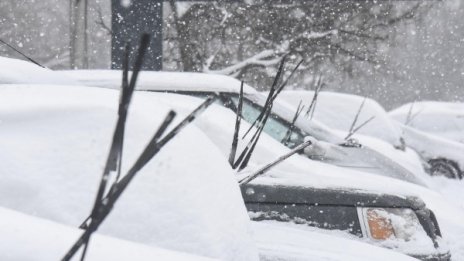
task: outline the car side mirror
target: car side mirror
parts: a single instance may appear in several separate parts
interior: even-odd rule
[[[327,150],[324,145],[319,141],[313,137],[308,136],[304,139],[305,141],[309,140],[311,141],[311,145],[307,147],[303,150],[304,154],[311,158],[318,157],[316,158],[324,157],[326,154]]]

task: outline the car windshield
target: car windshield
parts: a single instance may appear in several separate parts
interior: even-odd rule
[[[295,123],[296,129],[298,129],[307,136],[311,136],[319,140],[334,143],[339,143],[343,142],[343,137],[324,124],[314,119],[310,121],[303,117],[299,117]],[[292,122],[296,109],[286,103],[279,101],[274,101],[272,111],[281,118],[285,122]],[[265,104],[266,100],[266,96],[260,93],[248,94],[244,96],[255,104],[261,107]]]
[[[286,122],[275,114],[271,114],[266,123],[263,130],[269,135],[292,149],[304,141],[304,136],[299,129],[291,128],[289,123]],[[247,99],[244,99],[242,110],[242,115],[243,119],[252,124],[258,117],[261,111],[261,107]],[[230,98],[236,107],[238,104],[238,96],[234,96]]]

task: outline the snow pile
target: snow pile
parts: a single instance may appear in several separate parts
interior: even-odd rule
[[[407,125],[423,131],[428,132],[459,142],[464,142],[464,137],[463,133],[464,129],[464,103],[439,102],[431,101],[423,101],[421,102],[416,102],[413,104],[409,103],[391,111],[389,115],[401,123],[405,124],[409,114],[411,119]]]
[[[217,91],[224,92],[238,92],[241,84],[237,79],[223,75],[185,72],[165,72],[141,71],[137,83],[136,89],[141,90],[158,90],[187,91],[200,90],[213,92]],[[122,77],[122,72],[118,70],[71,70],[69,71],[64,70],[54,72],[68,78],[72,79],[82,85],[91,86],[96,86],[108,88],[120,88]],[[249,93],[257,93],[254,89],[244,84],[244,92]]]
[[[25,61],[21,60],[3,57],[0,56],[0,84],[10,84],[15,83],[19,84],[23,83],[54,84],[58,84],[73,83],[76,82],[72,79],[54,72],[54,71],[44,68],[30,62]]]
[[[447,201],[452,203],[459,207],[462,211],[464,208],[464,195],[463,191],[464,185],[464,180],[454,180],[443,177],[432,177],[433,182],[430,187],[441,194],[445,197]],[[462,225],[462,219],[459,226],[456,224],[457,220],[454,222],[447,222],[439,219],[440,225],[441,230],[444,235],[447,242],[451,250],[452,256],[452,260],[464,260],[464,244],[461,242],[464,242],[464,225]],[[450,216],[455,213],[449,213]]]
[[[107,89],[60,86],[20,85],[3,85],[0,89],[0,157],[2,164],[0,172],[0,205],[29,214],[77,227],[90,212],[104,163],[106,159],[115,122],[119,92]],[[228,260],[257,260],[257,253],[249,233],[249,221],[238,186],[226,161],[204,133],[191,125],[186,128],[161,151],[137,176],[116,204],[114,209],[100,229],[100,233],[160,247]],[[170,108],[174,108],[179,114],[176,121],[181,120],[188,111],[153,99],[157,93],[135,93],[129,113],[123,159],[123,174],[131,166],[155,131]],[[202,100],[190,98],[181,102],[188,102],[190,108],[196,107]]]
[[[0,234],[2,239],[0,246],[0,259],[3,260],[39,261],[60,260],[82,232],[82,230],[63,225],[47,220],[30,216],[0,207]],[[172,261],[191,260],[214,260],[208,258],[152,247],[101,235],[95,234],[92,238],[88,253],[86,256],[86,261],[97,260],[110,260],[114,261],[121,260],[135,260],[139,261],[160,260]]]

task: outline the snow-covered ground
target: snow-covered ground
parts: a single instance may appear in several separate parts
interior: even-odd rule
[[[1,240],[0,249],[0,259],[12,261],[39,261],[60,260],[76,239],[82,232],[82,230],[64,225],[44,219],[35,217],[4,208],[0,207],[0,236]],[[162,260],[171,261],[192,260],[205,261],[213,259],[188,254],[145,245],[97,234],[92,237],[90,249],[86,256],[86,260],[122,260],[136,260],[140,261],[147,260]]]
[[[453,221],[447,220],[439,219],[441,229],[445,239],[450,247],[452,254],[452,260],[459,261],[464,260],[464,226],[462,223],[462,219]],[[445,199],[453,204],[460,212],[464,212],[464,180],[453,180],[442,177],[433,177],[432,179],[431,188],[435,191],[441,194]],[[451,212],[449,213],[442,213],[448,216],[452,216],[454,214]]]

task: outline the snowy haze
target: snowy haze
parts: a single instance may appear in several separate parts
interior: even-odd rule
[[[464,79],[464,50],[462,46],[464,31],[462,20],[464,13],[464,3],[459,0],[447,0],[443,1],[426,1],[426,6],[414,13],[414,17],[387,29],[388,40],[375,43],[375,56],[381,58],[381,63],[376,65],[360,62],[345,61],[334,66],[303,64],[303,71],[310,71],[304,78],[299,77],[292,83],[295,88],[311,89],[313,83],[311,75],[323,75],[327,84],[327,89],[358,94],[376,99],[385,107],[389,109],[414,100],[431,99],[453,101],[462,99],[464,91],[461,85]],[[0,38],[19,48],[46,66],[53,68],[70,68],[69,38],[69,2],[54,0],[33,1],[19,0],[2,0],[0,4]],[[109,1],[89,1],[88,25],[89,29],[89,67],[104,69],[110,65],[110,35],[106,27],[110,25],[110,8]],[[180,64],[178,47],[169,3],[164,3],[164,69],[169,70],[184,70]],[[204,26],[222,22],[227,24],[227,15],[232,15],[231,11],[241,7],[240,3],[211,7],[219,16],[218,20],[209,20],[193,15],[191,29],[192,33]],[[231,58],[226,61],[215,60],[209,69],[194,67],[198,70],[218,71],[255,55],[263,50],[251,50],[243,53],[242,57]],[[213,35],[209,44],[199,42],[201,49],[191,55],[202,56],[203,61],[208,62],[209,54],[219,50],[219,37]],[[236,40],[226,42],[232,50],[241,44],[246,44],[245,40],[232,25],[227,34],[237,33]],[[183,3],[176,5],[180,16],[189,15],[198,4]],[[406,10],[418,1],[394,1],[397,10]],[[253,86],[263,89],[270,85],[268,80],[255,80],[248,74],[247,79],[253,81]],[[20,57],[5,46],[0,45],[0,56]],[[269,72],[275,72],[276,62],[263,63]],[[274,30],[271,24],[263,18],[264,32]],[[318,27],[307,32],[307,37],[317,37]],[[276,42],[275,52],[280,48],[286,48],[287,42]],[[303,15],[299,10],[291,12],[293,18]],[[249,23],[256,23],[260,21],[258,16],[256,19],[247,19]],[[246,3],[259,5],[260,1],[246,1]],[[222,63],[224,68],[218,67],[215,63]],[[243,26],[238,21],[235,26]],[[199,3],[207,6],[209,3]],[[292,28],[282,28],[288,31]],[[355,46],[351,51],[357,51]],[[314,10],[315,15],[320,11]]]

